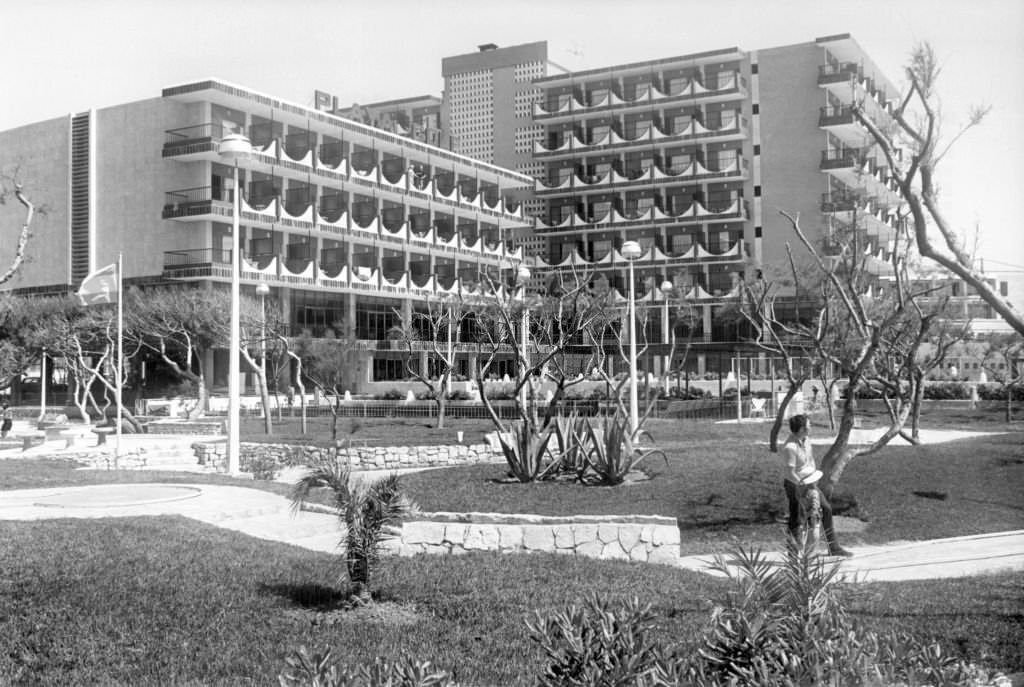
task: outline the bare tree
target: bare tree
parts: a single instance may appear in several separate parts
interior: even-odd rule
[[[865,101],[855,102],[852,109],[854,116],[867,130],[884,155],[913,221],[914,234],[918,252],[964,280],[1019,334],[1024,335],[1024,315],[986,281],[984,274],[975,268],[973,256],[940,207],[936,176],[938,167],[949,150],[967,131],[981,123],[990,110],[988,106],[975,106],[970,112],[967,120],[948,141],[944,142],[941,135],[941,106],[936,89],[941,70],[932,46],[925,41],[914,48],[905,71],[909,83],[906,92],[891,114],[891,127],[876,122]],[[928,230],[934,227],[941,237],[941,245],[933,243]],[[909,149],[910,155],[902,155],[904,145]]]
[[[539,428],[549,422],[557,405],[568,389],[583,381],[583,375],[570,373],[570,349],[587,349],[589,358],[578,366],[584,370],[603,366],[603,350],[594,343],[594,330],[607,314],[608,294],[595,293],[589,287],[589,275],[573,272],[554,279],[547,293],[529,298],[520,290],[499,288],[489,282],[489,291],[495,295],[476,311],[484,346],[489,349],[486,361],[477,368],[477,380],[483,404],[499,433],[507,430],[484,392],[486,377],[499,355],[511,355],[516,373],[513,390],[519,418],[527,427]],[[554,382],[556,389],[545,406],[543,422],[539,413],[537,399],[542,381]],[[523,321],[528,323],[529,332],[528,345],[524,346]],[[525,404],[519,399],[525,395]]]
[[[196,395],[195,402],[188,412],[189,419],[197,419],[205,413],[209,392],[202,363],[208,351],[222,344],[223,313],[227,311],[229,294],[222,292],[183,287],[142,292],[129,291],[127,301],[131,305],[125,308],[125,339],[156,354],[174,375],[190,383]]]
[[[1002,334],[989,338],[987,349],[982,364],[988,378],[1000,386],[1005,395],[1005,422],[1011,422],[1013,411],[1013,398],[1024,385],[1024,340],[1019,336],[1008,334]]]
[[[428,394],[437,406],[437,428],[444,428],[449,385],[455,368],[455,359],[461,342],[464,322],[473,318],[472,307],[461,297],[452,295],[444,298],[426,298],[422,310],[413,309],[405,315],[399,308],[395,310],[400,322],[388,333],[390,338],[406,348],[404,364],[407,374],[425,386]],[[415,357],[419,350],[427,350],[427,367],[421,370]]]
[[[6,283],[16,274],[24,262],[26,250],[31,234],[31,225],[36,213],[43,210],[37,208],[24,193],[23,184],[20,178],[20,169],[16,166],[3,171],[0,175],[0,205],[6,204],[8,196],[13,195],[15,199],[24,209],[24,218],[22,222],[11,263],[4,272],[0,274],[0,284]]]

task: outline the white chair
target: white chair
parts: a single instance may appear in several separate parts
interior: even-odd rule
[[[763,418],[767,418],[765,407],[767,399],[753,397],[755,398],[751,398],[751,403],[749,417],[752,418],[759,414]]]

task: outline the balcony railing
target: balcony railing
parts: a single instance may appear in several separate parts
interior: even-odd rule
[[[856,121],[851,106],[845,106],[833,107],[829,106],[820,108],[819,127],[837,126],[853,124]]]
[[[846,62],[836,65],[829,64],[819,66],[818,81],[818,85],[825,85],[835,83],[841,83],[853,80],[859,81],[862,77],[862,71],[859,64],[851,62]]]

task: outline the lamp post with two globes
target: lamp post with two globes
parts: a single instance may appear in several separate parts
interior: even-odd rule
[[[237,474],[240,470],[240,349],[240,250],[240,213],[241,191],[239,184],[238,160],[250,158],[253,149],[248,138],[242,134],[232,133],[223,137],[218,147],[218,153],[223,159],[233,162],[233,219],[232,230],[229,341],[228,380],[229,381],[227,467],[229,474]]]

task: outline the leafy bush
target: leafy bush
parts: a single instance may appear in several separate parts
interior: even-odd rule
[[[1007,387],[998,383],[991,382],[978,385],[978,395],[981,400],[1005,401],[1007,397]],[[1012,387],[1012,400],[1020,402],[1024,400],[1024,385],[1017,385]]]
[[[371,665],[363,665],[353,669],[342,668],[332,661],[331,648],[322,652],[310,653],[306,647],[301,647],[286,658],[286,669],[277,677],[281,687],[455,687],[447,672],[433,670],[429,662],[415,662],[407,657],[393,663],[379,658]]]
[[[451,391],[447,396],[448,400],[457,401],[466,401],[471,400],[472,396],[466,391],[460,389]]]
[[[931,400],[954,400],[969,399],[971,396],[971,386],[962,382],[952,381],[945,382],[934,382],[925,384],[924,389],[924,398]]]
[[[582,686],[679,685],[681,659],[676,656],[674,650],[655,643],[649,636],[657,621],[649,606],[641,606],[636,598],[619,608],[614,608],[594,594],[587,597],[581,607],[573,605],[566,610],[546,616],[536,613],[534,619],[527,622],[531,638],[541,646],[548,661],[536,684],[543,687]]]
[[[669,390],[669,397],[673,399],[686,400],[699,400],[713,397],[712,391],[704,390],[698,387],[680,388],[682,387],[671,387]]]
[[[376,396],[377,400],[402,400],[406,398],[406,394],[398,389],[390,389]]]
[[[276,478],[280,470],[280,466],[273,455],[265,454],[260,454],[250,459],[242,461],[241,469],[246,472],[250,472],[255,480],[271,481]]]

